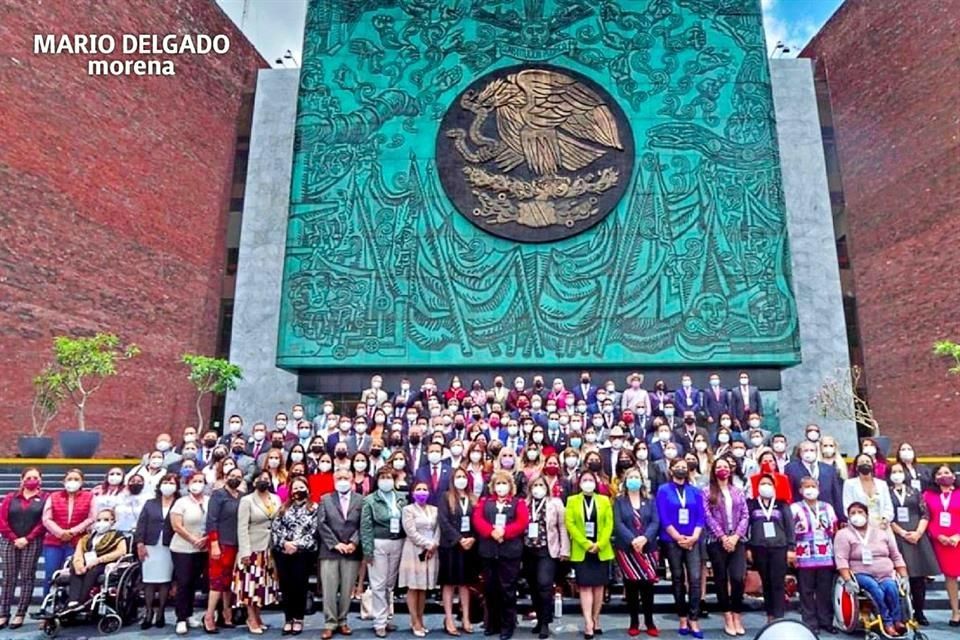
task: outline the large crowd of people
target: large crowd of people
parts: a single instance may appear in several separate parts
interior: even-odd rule
[[[0,628],[23,626],[42,552],[48,591],[51,576],[72,554],[68,608],[82,606],[107,565],[129,551],[141,561],[145,607],[141,627],[163,627],[173,583],[176,634],[235,626],[233,613],[242,607],[250,634],[263,634],[262,608],[279,603],[284,615],[283,635],[302,633],[311,572],[322,590],[323,639],[352,633],[347,616],[352,600],[361,598],[378,638],[394,631],[393,590],[405,590],[412,634],[426,636],[424,614],[427,592],[440,591],[447,634],[473,633],[470,590],[482,584],[485,633],[509,640],[517,630],[517,589],[522,576],[529,594],[538,638],[549,638],[557,585],[571,570],[580,600],[584,639],[601,634],[600,616],[612,579],[623,583],[631,636],[660,634],[653,611],[654,585],[668,567],[681,633],[698,639],[709,570],[726,635],[742,637],[745,581],[749,567],[759,575],[768,620],[784,617],[786,573],[796,572],[803,621],[811,630],[834,634],[832,590],[838,575],[851,594],[865,589],[876,601],[887,636],[906,633],[898,592],[910,593],[915,619],[923,625],[927,577],[943,573],[950,602],[950,626],[960,626],[957,585],[960,568],[960,493],[949,465],[922,466],[909,442],[883,452],[875,439],[863,438],[849,468],[831,437],[811,423],[799,443],[764,428],[761,395],[743,372],[732,390],[721,386],[718,374],[700,391],[683,375],[676,390],[657,380],[649,392],[640,373],[629,376],[625,390],[608,380],[598,386],[585,371],[570,389],[563,380],[515,379],[509,389],[498,375],[489,389],[476,379],[467,387],[455,376],[443,390],[429,377],[416,389],[406,380],[391,394],[376,375],[356,403],[337,410],[329,400],[312,419],[300,404],[275,415],[270,425],[230,415],[225,433],[188,427],[176,436],[163,432],[133,468],[110,468],[103,483],[88,487],[80,470],[69,470],[57,491],[44,492],[38,468],[23,468],[20,487],[0,503],[0,551],[4,564],[0,603]],[[207,610],[194,615],[195,599],[206,590]],[[15,615],[9,615],[18,585]]]

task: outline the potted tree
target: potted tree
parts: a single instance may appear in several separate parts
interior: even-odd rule
[[[59,440],[62,453],[67,458],[92,458],[100,444],[101,434],[96,431],[87,431],[85,416],[88,399],[99,390],[108,378],[116,375],[119,362],[135,357],[141,352],[135,344],[123,346],[116,334],[98,333],[91,337],[79,337],[59,336],[54,339],[55,362],[49,370],[56,375],[65,394],[77,409],[77,430],[60,431]]]
[[[242,371],[239,366],[231,363],[227,360],[200,355],[187,353],[182,356],[182,362],[190,368],[188,378],[197,390],[196,409],[198,422],[197,427],[198,432],[203,430],[205,423],[202,408],[203,399],[210,393],[219,395],[237,388],[237,383],[242,377]]]
[[[59,375],[52,371],[51,367],[46,367],[32,382],[34,389],[34,397],[31,408],[32,431],[33,435],[19,436],[18,441],[18,446],[21,456],[27,458],[46,458],[52,449],[53,439],[45,436],[46,429],[59,412],[62,403],[65,397],[65,392]]]

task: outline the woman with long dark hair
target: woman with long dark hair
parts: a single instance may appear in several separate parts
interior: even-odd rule
[[[439,551],[439,567],[438,582],[442,587],[442,598],[445,616],[444,629],[447,634],[454,636],[461,635],[454,624],[453,601],[454,592],[458,592],[462,615],[464,633],[473,633],[470,621],[470,601],[469,586],[478,582],[479,574],[476,552],[477,539],[470,519],[478,499],[469,489],[469,478],[465,469],[458,467],[452,470],[449,490],[442,496],[438,506],[438,520],[441,533]]]
[[[704,493],[704,513],[706,529],[706,548],[713,569],[718,605],[724,616],[724,631],[729,635],[744,635],[742,617],[745,573],[746,575],[745,542],[748,531],[748,519],[747,498],[743,492],[731,483],[732,471],[730,462],[726,458],[720,457],[715,459],[711,468],[709,486]]]
[[[614,503],[614,542],[616,557],[624,579],[624,597],[630,617],[628,635],[632,637],[640,634],[639,621],[641,609],[647,634],[653,637],[659,636],[659,631],[653,619],[654,585],[657,579],[657,537],[659,522],[656,506],[650,499],[644,488],[643,477],[639,469],[635,467],[624,471],[620,495]]]
[[[303,630],[309,572],[317,566],[313,556],[317,548],[317,505],[309,500],[309,489],[306,479],[297,476],[290,484],[288,497],[271,526],[271,538],[274,561],[277,567],[284,617],[283,633],[290,635],[299,635]]]

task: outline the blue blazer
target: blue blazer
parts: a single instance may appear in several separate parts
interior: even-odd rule
[[[689,394],[685,388],[681,387],[674,391],[674,399],[676,410],[682,416],[682,412],[690,410],[696,412],[701,411],[701,400],[700,391],[694,387],[690,387]],[[688,397],[692,401],[692,405],[687,403]]]
[[[656,549],[659,530],[659,517],[654,501],[648,498],[642,498],[639,512],[641,521],[644,525],[643,531],[637,531],[635,527],[634,511],[628,495],[625,493],[614,502],[614,547],[623,550],[629,549],[634,538],[640,535],[646,537],[648,541],[642,551],[646,553],[651,552]]]
[[[845,512],[843,508],[842,491],[842,483],[834,467],[825,463],[818,461],[819,500],[830,504],[841,521],[845,521]],[[810,474],[802,461],[794,459],[785,466],[784,473],[788,476],[793,494],[796,500],[801,500],[800,485],[802,478]]]
[[[414,485],[419,482],[426,482],[431,488],[431,492],[427,504],[434,506],[438,506],[442,495],[448,491],[450,483],[450,477],[452,472],[451,465],[449,460],[442,460],[439,466],[440,473],[439,482],[435,492],[432,488],[432,477],[431,466],[428,461],[424,462],[418,469],[413,481],[410,485],[412,500],[412,490]]]
[[[162,534],[162,543],[165,547],[170,545],[174,532],[171,524],[169,511],[164,519],[161,501],[158,497],[147,501],[141,511],[134,534],[134,544],[155,545]]]

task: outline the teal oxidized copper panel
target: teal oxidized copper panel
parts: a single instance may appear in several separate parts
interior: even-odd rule
[[[444,365],[790,365],[799,362],[799,341],[773,108],[759,0],[667,0],[600,2],[571,0],[311,0],[308,11],[300,86],[277,361],[285,368]]]

